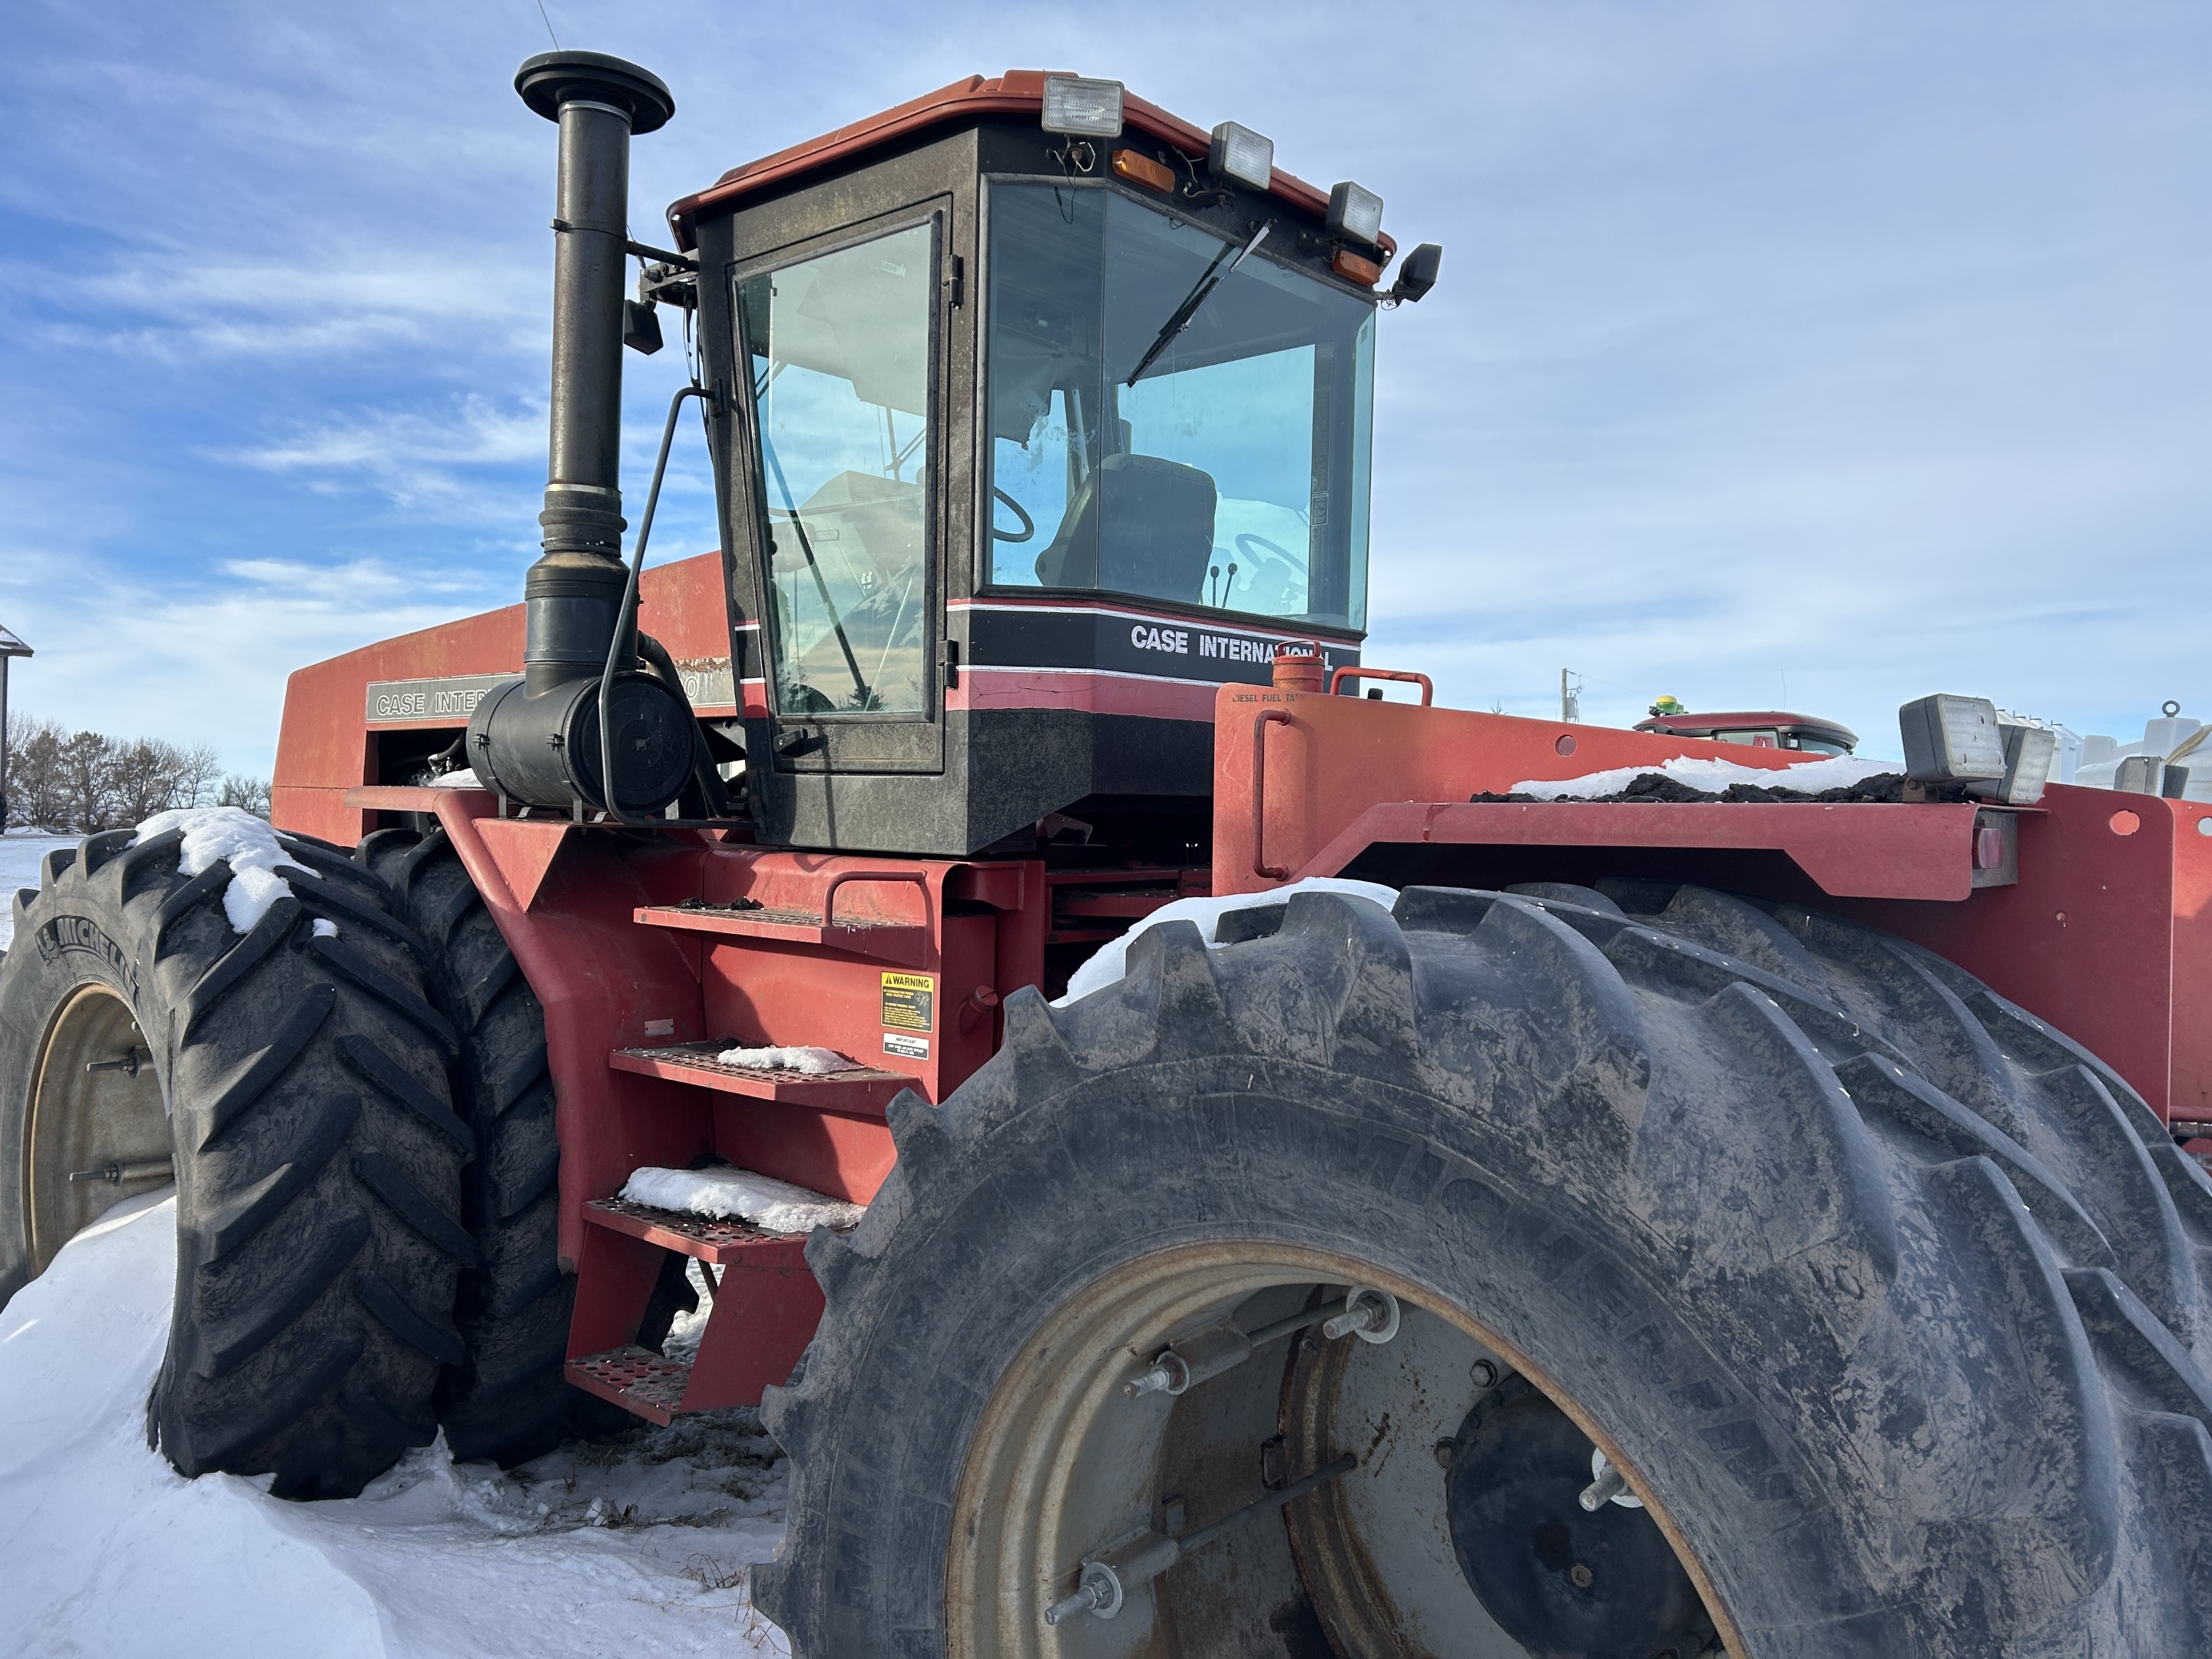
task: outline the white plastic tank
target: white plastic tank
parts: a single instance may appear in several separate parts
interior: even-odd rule
[[[2053,776],[2086,787],[2114,788],[2124,762],[2135,756],[2157,757],[2172,766],[2186,769],[2189,775],[2181,798],[2212,804],[2212,736],[2191,748],[2191,740],[2204,729],[2204,722],[2180,715],[2178,704],[2168,702],[2160,716],[2148,720],[2142,739],[2126,743],[2097,733],[2081,738],[2079,758],[2072,777]]]

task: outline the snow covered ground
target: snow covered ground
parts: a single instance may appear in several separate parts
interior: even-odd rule
[[[73,847],[80,837],[11,830],[0,836],[0,951],[9,947],[13,928],[13,899],[17,890],[39,886],[39,863],[47,851],[58,847]]]
[[[304,1504],[270,1499],[259,1481],[219,1475],[185,1482],[144,1443],[143,1406],[165,1344],[174,1263],[173,1200],[161,1194],[118,1208],[76,1240],[0,1313],[0,1651],[88,1659],[600,1659],[622,1650],[658,1656],[787,1654],[782,1636],[750,1606],[744,1569],[769,1558],[781,1534],[785,1468],[751,1413],[724,1413],[637,1429],[606,1443],[575,1443],[514,1471],[453,1463],[441,1442],[413,1454],[356,1500]]]

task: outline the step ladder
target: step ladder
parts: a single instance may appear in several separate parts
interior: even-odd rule
[[[711,1219],[610,1199],[586,1206],[588,1230],[571,1338],[566,1375],[573,1383],[648,1419],[665,1425],[677,1414],[759,1403],[763,1389],[785,1380],[811,1338],[824,1304],[805,1261],[803,1237],[769,1234],[743,1222]],[[638,1324],[670,1251],[705,1263],[711,1308],[694,1360],[665,1358],[635,1343]]]
[[[641,1417],[665,1425],[679,1414],[758,1404],[763,1388],[786,1380],[812,1335],[824,1303],[804,1255],[805,1236],[769,1233],[743,1221],[709,1218],[609,1197],[588,1203],[565,1371],[570,1382]],[[727,1065],[715,1057],[732,1039],[617,1049],[609,1058],[614,1069],[702,1087],[737,1109],[716,1114],[715,1149],[731,1163],[820,1189],[852,1176],[856,1158],[872,1188],[893,1157],[882,1126],[888,1102],[913,1080],[904,1074],[862,1066],[820,1076]],[[696,1357],[689,1362],[657,1353],[635,1341],[648,1304],[671,1253],[703,1264],[709,1309]],[[745,1103],[772,1103],[770,1110],[745,1110]]]

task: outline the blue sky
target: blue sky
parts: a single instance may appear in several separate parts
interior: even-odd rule
[[[1842,718],[1893,754],[1895,706],[1929,690],[1972,691],[2090,730],[2133,736],[2163,698],[2212,714],[2203,635],[2212,521],[2212,9],[2197,3],[1603,3],[1063,9],[1034,6],[589,4],[544,0],[560,42],[631,56],[671,82],[678,118],[635,148],[634,225],[727,167],[971,72],[1039,65],[1112,76],[1204,126],[1231,117],[1272,135],[1290,171],[1378,189],[1396,237],[1445,245],[1444,282],[1427,301],[1381,319],[1370,661],[1431,670],[1448,702],[1554,712],[1562,665],[1586,675],[1585,717],[1626,724],[1662,691],[1713,707],[1789,703]],[[0,618],[40,650],[14,678],[17,708],[119,732],[216,742],[231,768],[266,771],[289,669],[386,635],[511,600],[533,550],[543,464],[551,133],[510,91],[515,64],[550,43],[535,0],[386,5],[11,3],[0,25]],[[671,556],[714,544],[702,458],[680,453],[655,545]],[[680,353],[629,361],[629,482],[641,488]]]

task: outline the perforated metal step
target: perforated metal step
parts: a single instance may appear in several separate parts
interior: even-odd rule
[[[910,967],[921,967],[930,950],[930,931],[926,926],[870,921],[827,921],[822,916],[798,911],[728,906],[641,906],[635,911],[635,920],[641,925],[718,936],[732,942],[754,939],[813,945]]]
[[[826,1111],[880,1117],[890,1098],[915,1080],[907,1074],[859,1065],[845,1071],[811,1075],[787,1070],[738,1066],[722,1063],[715,1055],[738,1044],[736,1039],[709,1040],[679,1044],[616,1049],[609,1060],[614,1069],[694,1085],[721,1092],[811,1107]]]
[[[742,1220],[715,1218],[641,1205],[621,1198],[591,1201],[585,1207],[586,1223],[631,1236],[710,1263],[723,1264],[743,1255],[753,1261],[781,1252],[793,1254],[803,1261],[804,1235],[771,1233]]]
[[[633,1413],[665,1425],[681,1411],[690,1377],[690,1366],[633,1344],[568,1360],[565,1370],[568,1381]]]

